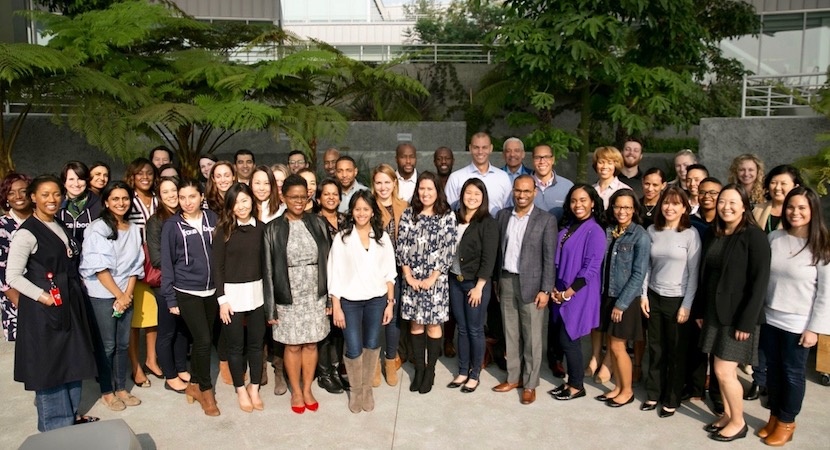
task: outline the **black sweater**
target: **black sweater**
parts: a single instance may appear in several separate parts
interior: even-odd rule
[[[258,219],[255,226],[249,225],[237,226],[227,241],[221,228],[217,226],[211,260],[212,270],[217,297],[224,295],[224,283],[244,283],[262,279],[262,268],[260,256],[262,246],[265,226]]]

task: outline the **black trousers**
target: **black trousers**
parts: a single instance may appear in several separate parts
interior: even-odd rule
[[[207,297],[200,297],[176,291],[176,295],[181,315],[193,338],[193,344],[191,354],[191,365],[192,371],[191,382],[199,384],[201,390],[205,391],[212,388],[212,383],[210,374],[211,348],[214,322],[217,316],[218,306],[215,294]]]
[[[263,305],[251,311],[236,312],[230,318],[230,323],[224,326],[222,331],[227,347],[227,355],[234,386],[238,388],[244,386],[244,375],[247,369],[250,368],[251,384],[259,385],[262,377],[263,341],[266,328],[266,322]]]
[[[648,401],[661,401],[666,408],[677,408],[681,404],[682,390],[685,380],[685,367],[687,343],[687,328],[677,322],[677,313],[683,299],[682,297],[664,297],[648,289],[650,312],[648,331],[648,340],[649,364],[645,384]]]

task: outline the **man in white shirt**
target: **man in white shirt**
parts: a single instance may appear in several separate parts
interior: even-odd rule
[[[415,147],[410,143],[401,143],[396,148],[396,162],[397,168],[396,172],[398,183],[398,195],[400,199],[410,202],[414,192],[417,180],[417,157]]]
[[[447,182],[445,190],[447,200],[453,209],[457,209],[461,188],[466,180],[473,177],[481,179],[487,188],[490,206],[490,212],[493,216],[507,205],[512,191],[512,185],[508,176],[504,171],[492,166],[488,158],[494,149],[489,134],[480,132],[472,136],[469,148],[472,158],[471,164],[452,173]]]
[[[359,183],[356,179],[358,172],[355,160],[346,154],[337,159],[336,168],[336,175],[341,187],[341,203],[338,208],[338,212],[345,213],[349,210],[349,202],[354,193],[360,190],[365,190],[369,188]]]

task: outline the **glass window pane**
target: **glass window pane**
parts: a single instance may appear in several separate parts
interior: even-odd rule
[[[747,70],[757,74],[758,72],[759,43],[760,43],[759,37],[748,35],[733,39],[723,40],[720,45],[724,57],[737,59]]]
[[[802,73],[825,73],[830,67],[830,11],[825,11],[821,12],[811,12],[807,14],[806,23],[806,31],[804,49],[804,55],[802,69]]]
[[[791,74],[800,73],[801,69],[801,61],[804,13],[796,14],[782,14],[766,15],[762,17],[761,55],[760,74],[771,75]]]

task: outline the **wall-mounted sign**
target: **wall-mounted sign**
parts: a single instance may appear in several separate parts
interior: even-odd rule
[[[400,142],[411,142],[412,140],[412,133],[397,133],[397,141]]]

